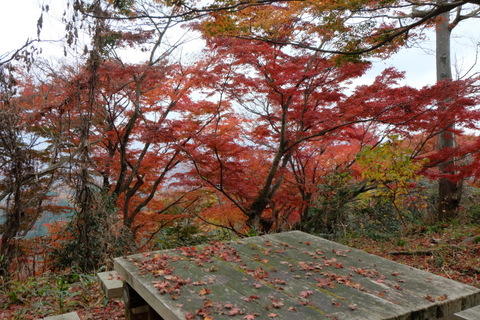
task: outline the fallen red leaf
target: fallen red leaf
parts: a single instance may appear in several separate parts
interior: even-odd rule
[[[305,298],[307,298],[313,294],[313,291],[303,291],[299,293],[300,297]]]
[[[204,288],[200,290],[199,293],[200,296],[203,296],[208,294],[211,293],[211,290],[207,288]]]

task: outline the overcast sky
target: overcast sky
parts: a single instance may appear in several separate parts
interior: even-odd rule
[[[41,12],[40,8],[42,4],[48,4],[53,8],[57,8],[53,14],[59,17],[65,8],[65,0],[3,0],[0,6],[0,55],[20,47],[29,39],[36,39],[37,22]],[[385,68],[394,66],[398,69],[406,72],[406,83],[417,86],[435,83],[435,60],[433,50],[415,48],[403,50],[392,58],[376,63],[375,68],[360,82],[366,82]],[[475,40],[478,45],[480,38],[480,19],[472,19],[459,25],[454,31],[452,41],[453,52],[452,59],[465,71],[470,67],[475,59]],[[57,40],[63,36],[64,28],[58,21],[51,24],[47,23],[47,18],[41,35],[42,39]],[[431,38],[421,45],[427,48],[433,48],[435,39]],[[53,50],[61,56],[61,46]],[[473,71],[480,72],[480,68],[478,64]]]
[[[39,7],[35,0],[14,0],[16,1],[3,0],[0,6],[0,55],[23,45],[28,38],[36,38],[36,26],[40,13]]]

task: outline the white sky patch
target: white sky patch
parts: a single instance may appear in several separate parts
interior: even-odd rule
[[[433,30],[428,32],[425,40],[418,43],[415,47],[409,48],[404,48],[390,58],[375,63],[370,71],[366,75],[355,81],[355,84],[366,84],[371,82],[375,76],[379,75],[384,69],[393,67],[400,71],[405,71],[405,79],[401,84],[410,85],[418,88],[428,85],[433,85],[436,81],[435,35]],[[480,72],[480,62],[475,64],[480,42],[480,19],[471,19],[462,22],[453,30],[451,40],[451,53],[452,73],[454,78],[460,77],[464,77],[466,72],[470,75]]]
[[[40,15],[40,5],[34,0],[3,0],[0,5],[0,55],[13,50],[17,49],[25,44],[28,39],[35,39],[37,31],[37,22]]]
[[[53,59],[57,60],[64,57],[62,42],[65,36],[65,27],[61,21],[62,15],[67,8],[66,0],[1,0],[0,7],[0,57],[5,57],[22,47],[27,41],[38,39],[37,31],[37,27],[39,19],[42,14],[42,7],[49,7],[48,11],[43,12],[43,21],[40,35],[41,43],[35,42],[35,47],[40,48],[42,52],[41,57],[49,60]]]

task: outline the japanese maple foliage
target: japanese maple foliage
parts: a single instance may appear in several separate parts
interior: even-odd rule
[[[104,188],[108,188],[118,200],[118,205],[122,212],[124,225],[135,230],[160,213],[164,206],[152,205],[156,203],[155,196],[160,187],[165,186],[172,171],[183,161],[182,146],[203,128],[203,123],[209,121],[209,114],[215,109],[210,102],[190,100],[188,94],[198,86],[203,77],[199,70],[202,64],[189,68],[181,65],[139,66],[125,66],[113,63],[109,63],[102,68],[102,75],[103,107],[100,111],[104,113],[106,126],[97,127],[102,141],[95,148],[96,169],[103,178]],[[202,119],[197,114],[201,110]],[[148,216],[141,220],[140,216]]]
[[[182,145],[203,129],[216,110],[215,103],[190,98],[191,92],[200,86],[205,77],[201,70],[206,64],[200,63],[194,66],[184,65],[179,63],[139,64],[126,64],[112,60],[107,60],[98,66],[92,108],[87,109],[84,102],[92,91],[87,90],[90,72],[84,69],[77,70],[65,68],[64,72],[50,79],[50,86],[27,87],[24,97],[38,97],[41,103],[37,103],[37,123],[51,124],[52,138],[61,139],[56,150],[61,156],[67,159],[72,171],[78,170],[78,149],[87,146],[89,151],[88,170],[92,187],[107,195],[118,210],[120,220],[119,227],[131,231],[133,236],[143,235],[147,238],[168,220],[162,214],[170,204],[157,198],[157,192],[169,184],[172,173],[184,160]],[[81,124],[89,120],[88,140],[82,140],[79,133]],[[170,194],[166,199],[173,203],[182,197],[182,194]]]
[[[208,38],[209,51],[220,58],[214,72],[225,74],[223,78],[218,77],[216,90],[222,94],[219,105],[227,101],[232,104],[231,114],[219,118],[208,128],[209,135],[194,138],[202,147],[200,152],[189,151],[190,156],[202,180],[231,200],[247,217],[247,225],[252,228],[268,231],[281,215],[290,215],[306,201],[285,182],[297,179],[296,183],[310,185],[302,187],[305,194],[318,182],[308,172],[309,182],[298,177],[298,168],[290,167],[294,158],[298,162],[308,154],[320,160],[327,150],[343,147],[358,150],[365,144],[376,145],[382,135],[399,134],[408,138],[414,133],[425,132],[429,133],[412,149],[421,149],[426,140],[433,139],[455,115],[463,127],[475,128],[479,113],[472,108],[477,103],[469,82],[446,82],[420,89],[398,85],[404,74],[392,69],[387,69],[371,84],[358,87],[354,92],[349,94],[347,89],[351,80],[362,75],[368,69],[368,64],[350,63],[337,64],[329,58],[284,46],[227,38]],[[445,109],[439,110],[438,104],[451,95],[458,98],[449,101]],[[325,166],[317,165],[308,170],[325,170]],[[351,157],[345,157],[343,167],[347,167]],[[246,120],[243,124],[238,119],[243,114]]]
[[[434,3],[419,1],[387,1],[383,2],[364,0],[356,1],[275,1],[243,2],[237,8],[223,7],[215,2],[210,8],[207,4],[202,10],[211,12],[203,22],[202,30],[207,34],[263,41],[284,45],[290,44],[300,48],[332,54],[340,54],[340,59],[351,60],[358,59],[360,55],[374,55],[385,57],[400,50],[411,39],[417,40],[424,38],[424,29],[435,26],[445,13],[456,12],[449,26],[450,30],[466,19],[478,17],[478,2],[466,0],[452,2],[438,1]]]
[[[41,114],[42,96],[32,90],[30,81],[16,74],[14,66],[2,66],[0,70],[0,215],[0,276],[4,279],[8,279],[14,270],[20,273],[31,268],[26,257],[38,249],[26,241],[38,221],[45,213],[56,214],[62,213],[66,207],[57,203],[59,190],[57,187],[60,177],[57,169],[65,163],[56,151],[59,147],[55,127],[46,122],[37,122]]]

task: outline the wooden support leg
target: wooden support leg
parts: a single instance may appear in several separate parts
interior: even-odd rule
[[[144,300],[128,283],[124,282],[123,289],[123,296],[125,308],[125,320],[148,320],[148,304]]]
[[[149,306],[149,320],[164,320],[154,309]]]
[[[125,320],[163,320],[163,318],[157,314],[157,312],[149,306],[145,300],[131,287],[128,283],[124,282],[123,290],[123,296],[125,308]]]

